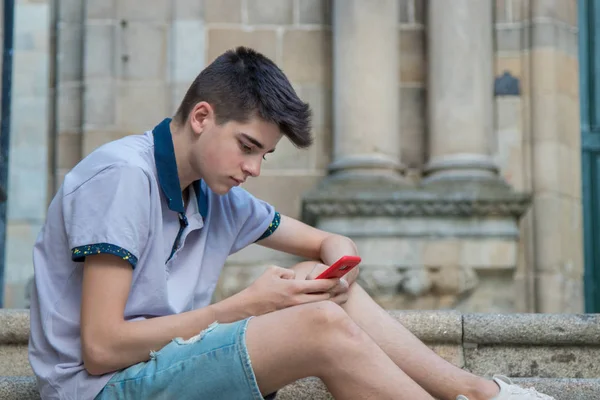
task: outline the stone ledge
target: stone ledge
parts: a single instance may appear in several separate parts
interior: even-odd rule
[[[464,343],[487,344],[552,345],[600,345],[600,314],[465,314],[463,317]]]
[[[528,387],[533,386],[540,391],[554,396],[558,400],[595,400],[600,392],[600,379],[555,379],[533,378],[514,379],[515,383]],[[326,391],[321,381],[315,378],[307,378],[286,387],[280,391],[277,400],[329,400],[333,399]],[[36,380],[32,377],[0,377],[0,400],[40,400],[36,387]]]
[[[0,309],[0,344],[4,345],[7,344],[23,344],[28,342],[29,332],[29,310],[18,310]]]
[[[459,344],[463,343],[486,344],[560,345],[598,345],[600,341],[600,314],[463,314],[457,311],[404,311],[390,310],[390,314],[401,322],[424,342]],[[0,345],[17,344],[24,344],[28,343],[29,327],[29,311],[0,309]]]

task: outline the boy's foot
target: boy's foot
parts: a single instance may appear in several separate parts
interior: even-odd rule
[[[510,379],[504,376],[496,375],[493,378],[494,382],[499,386],[500,390],[499,394],[489,400],[557,400],[552,397],[538,392],[533,388],[523,388],[512,383]],[[459,395],[456,400],[470,400],[465,396]]]

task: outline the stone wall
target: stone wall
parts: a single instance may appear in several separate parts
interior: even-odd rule
[[[31,256],[33,245],[45,218],[47,202],[47,190],[49,171],[49,151],[52,147],[48,137],[50,104],[49,99],[50,49],[50,1],[40,0],[16,0],[15,6],[13,69],[8,189],[6,250],[5,257],[5,291],[4,306],[9,307],[22,307],[25,303],[25,287],[33,271]]]
[[[483,129],[443,131],[431,124],[431,75],[438,65],[431,61],[448,56],[443,50],[434,50],[427,42],[428,17],[433,0],[369,0],[374,10],[384,7],[393,13],[395,26],[397,76],[388,80],[397,90],[397,99],[382,98],[376,91],[364,95],[364,103],[374,105],[391,100],[399,102],[398,125],[366,133],[383,142],[400,147],[389,151],[399,154],[404,189],[400,190],[407,203],[396,207],[396,211],[356,221],[348,218],[320,220],[319,226],[353,236],[358,242],[366,263],[363,284],[383,305],[398,308],[458,308],[465,311],[577,311],[582,309],[582,230],[581,226],[576,1],[493,0],[492,41],[488,58],[493,68],[484,86],[496,80],[495,94],[476,119]],[[281,213],[302,218],[303,201],[329,174],[329,168],[348,137],[335,131],[333,89],[336,76],[333,27],[334,0],[119,0],[57,1],[56,30],[38,23],[36,27],[57,38],[54,59],[56,79],[48,131],[22,128],[18,131],[41,136],[29,142],[33,149],[49,149],[48,195],[29,196],[14,209],[35,203],[36,216],[8,232],[11,238],[25,237],[9,253],[7,305],[21,307],[24,282],[31,272],[30,248],[49,197],[54,194],[65,173],[97,146],[125,135],[140,133],[174,112],[187,87],[202,68],[225,50],[241,44],[253,47],[272,58],[290,78],[298,94],[313,106],[316,143],[311,149],[298,151],[285,140],[266,161],[260,178],[249,181],[246,189],[274,204]],[[521,206],[520,199],[461,215],[467,205],[445,200],[440,192],[426,195],[415,190],[434,165],[443,145],[459,148],[467,142],[496,164],[499,179],[517,194],[533,194],[531,207]],[[214,300],[229,296],[250,283],[270,262],[287,267],[297,259],[255,245],[231,256]],[[379,43],[355,43],[356,56],[366,57]],[[21,13],[33,7],[49,7],[46,2],[20,0]],[[12,181],[25,188],[27,167],[10,168],[22,175]],[[28,163],[46,163],[45,155],[27,158]],[[488,87],[473,94],[487,96]],[[454,107],[449,103],[439,102],[437,107]],[[444,29],[452,29],[453,23],[446,21]],[[14,93],[25,100],[25,91]],[[520,212],[528,210],[520,221]]]

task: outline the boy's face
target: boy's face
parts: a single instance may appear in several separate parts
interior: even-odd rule
[[[240,185],[249,177],[255,177],[259,176],[264,157],[269,153],[273,152],[282,135],[277,125],[263,121],[259,118],[255,117],[244,123],[231,121],[221,125],[217,125],[214,120],[204,123],[200,134],[192,149],[192,167],[203,179],[213,192],[220,194],[225,194],[234,186]]]

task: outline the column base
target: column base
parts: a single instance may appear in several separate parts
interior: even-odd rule
[[[386,181],[393,185],[399,184],[401,185],[408,184],[403,175],[404,168],[402,164],[390,157],[384,155],[372,154],[366,154],[364,155],[353,155],[344,157],[331,163],[328,168],[330,174],[327,178],[327,182],[350,181],[368,179],[373,179]]]
[[[425,176],[422,181],[423,186],[440,181],[448,180],[491,181],[501,181],[498,174],[498,167],[488,155],[464,153],[462,154],[455,154],[439,157],[435,157],[425,168]]]

